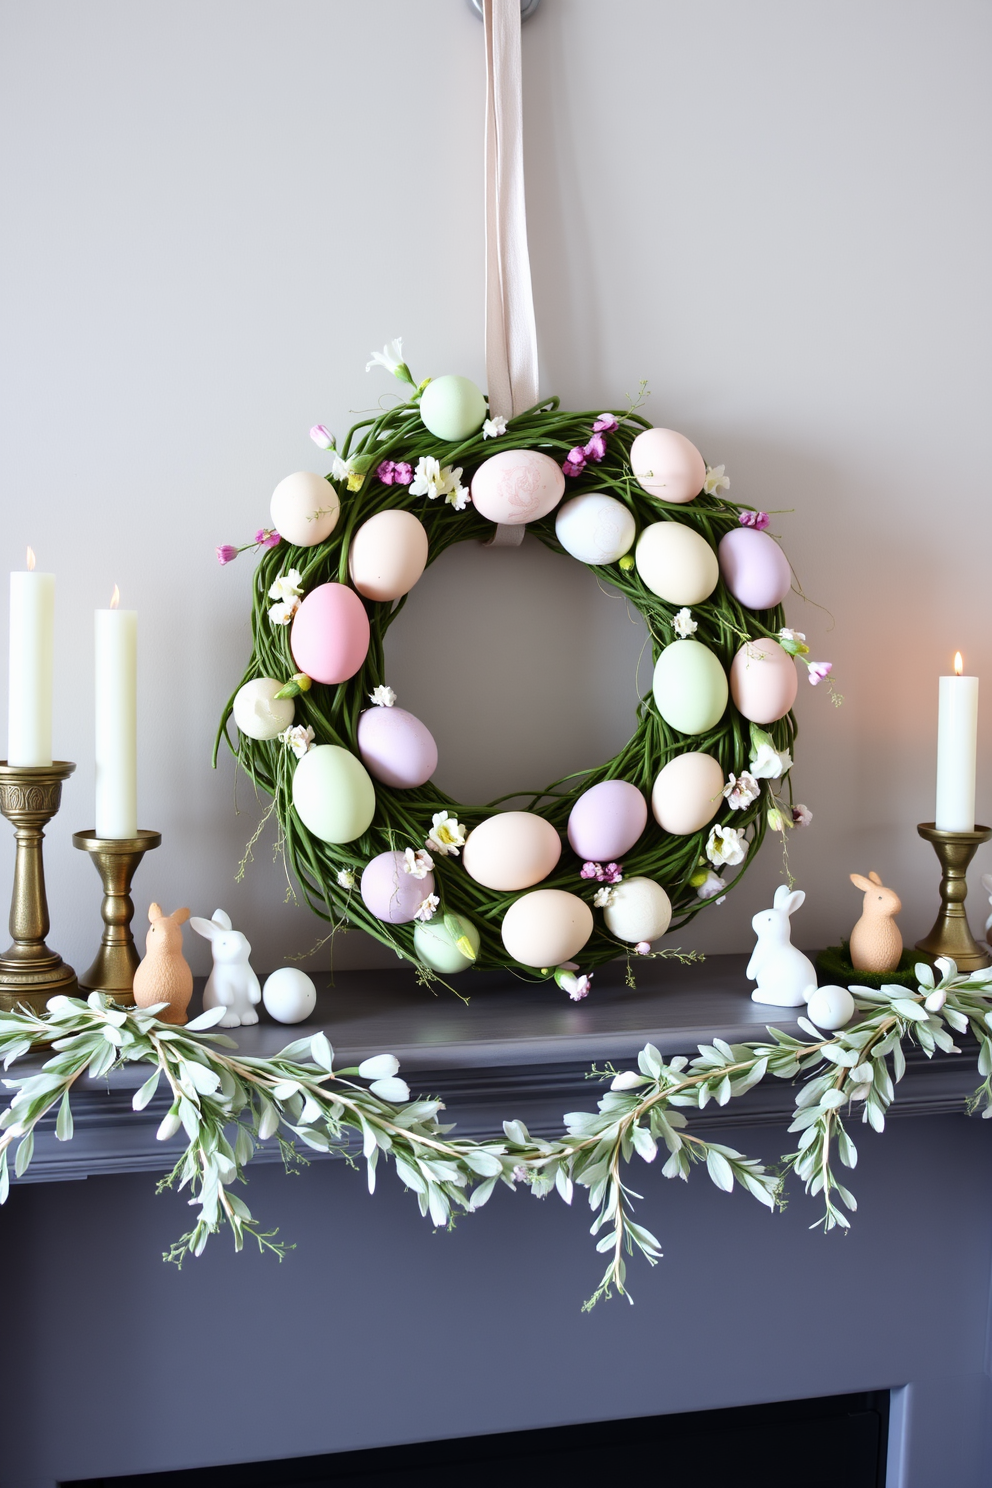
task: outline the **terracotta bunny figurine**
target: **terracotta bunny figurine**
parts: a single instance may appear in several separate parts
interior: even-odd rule
[[[984,874],[981,881],[984,888],[990,897],[990,905],[992,905],[992,874]],[[990,914],[985,922],[986,939],[989,940],[989,932],[992,931],[992,914]]]
[[[192,972],[183,955],[182,925],[190,918],[190,909],[183,907],[166,916],[157,903],[151,903],[148,914],[150,925],[146,938],[146,953],[134,975],[133,990],[136,1006],[147,1007],[164,1001],[170,1005],[158,1015],[163,1022],[184,1025],[187,1021],[186,1012],[193,989]]]
[[[192,929],[212,942],[213,967],[204,990],[203,1010],[222,1006],[228,1010],[218,1026],[229,1027],[258,1023],[258,1014],[254,1007],[261,1000],[261,989],[256,975],[249,963],[251,947],[244,934],[233,929],[230,918],[223,910],[217,909],[210,920],[194,916],[190,921]]]
[[[856,970],[878,973],[893,971],[898,967],[903,948],[902,935],[893,917],[902,910],[901,900],[893,890],[885,887],[877,872],[871,871],[867,878],[858,874],[850,874],[851,882],[864,893],[862,916],[853,928],[850,938],[850,960]]]
[[[758,938],[745,975],[758,983],[751,999],[757,1002],[784,1007],[801,1007],[816,988],[817,982],[815,969],[807,957],[791,944],[790,915],[804,904],[805,894],[802,890],[791,891],[786,885],[780,885],[775,892],[773,908],[757,913],[752,920],[752,927]]]

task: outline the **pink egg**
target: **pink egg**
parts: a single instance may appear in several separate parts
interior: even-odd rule
[[[790,591],[792,579],[789,563],[779,544],[765,532],[739,526],[728,533],[719,542],[718,553],[720,570],[727,587],[739,603],[752,610],[765,610],[779,605]]]
[[[370,860],[363,872],[361,882],[361,896],[367,908],[377,918],[393,925],[413,922],[423,901],[434,892],[435,884],[433,874],[429,873],[424,878],[417,878],[405,871],[405,854],[398,851],[386,851]]]
[[[338,583],[324,583],[305,596],[292,624],[290,647],[296,666],[314,680],[326,684],[338,684],[352,677],[364,663],[370,643],[369,621],[361,601],[352,589]]]
[[[426,783],[437,768],[438,752],[434,738],[422,722],[406,710],[394,707],[372,707],[361,714],[357,729],[358,752],[369,773],[376,779],[397,789],[410,789]]]
[[[472,501],[481,515],[496,523],[515,525],[536,520],[550,512],[559,502],[565,490],[565,478],[560,466],[548,456],[533,450],[506,450],[490,457],[479,466],[471,482]]]
[[[744,717],[758,724],[773,722],[785,716],[795,702],[798,686],[798,673],[793,659],[776,641],[762,638],[744,644],[734,658],[730,671],[730,688],[734,703]]]
[[[647,824],[648,807],[643,794],[633,784],[618,780],[608,780],[591,787],[578,798],[570,814],[568,824],[568,838],[574,852],[585,861],[607,862],[620,858],[633,847]]]
[[[631,470],[643,489],[662,501],[683,504],[693,500],[702,490],[706,477],[705,461],[697,449],[686,437],[675,431],[662,428],[653,428],[640,433],[632,443],[630,455]]]

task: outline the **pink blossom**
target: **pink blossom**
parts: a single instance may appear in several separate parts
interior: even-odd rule
[[[598,863],[587,861],[583,865],[579,875],[583,879],[600,879],[601,875],[601,867]]]
[[[832,670],[832,663],[826,662],[811,662],[809,665],[809,680],[811,685],[815,686],[829,675]]]
[[[651,952],[651,944],[647,941],[639,941],[634,948],[636,953],[643,956],[648,956]]]
[[[603,434],[615,432],[619,426],[618,421],[612,414],[606,413],[601,413],[595,421],[592,427],[594,433],[601,433]]]
[[[745,510],[740,512],[739,517],[740,525],[762,531],[769,526],[770,518],[766,512],[754,512]]]
[[[273,529],[267,529],[263,528],[256,531],[254,540],[256,545],[266,548],[271,548],[277,545],[281,541],[281,537],[279,533]]]
[[[605,867],[598,876],[600,881],[608,884],[617,884],[621,882],[623,877],[622,865],[610,861]]]
[[[586,457],[584,449],[576,445],[569,453],[561,467],[564,474],[568,477],[576,476],[582,474],[586,463]]]
[[[218,561],[221,565],[225,565],[237,557],[240,550],[236,547],[228,544],[217,546],[216,553]]]
[[[311,439],[321,448],[326,450],[333,448],[334,442],[334,436],[321,423],[311,427],[310,434]]]
[[[576,1002],[588,996],[591,986],[592,974],[576,976],[568,973],[562,980],[561,984],[571,1000]]]
[[[598,463],[604,458],[606,451],[606,441],[601,433],[593,433],[589,441],[585,446],[583,452],[586,458]]]
[[[377,477],[383,484],[390,485],[394,483],[395,475],[395,465],[393,461],[385,460],[378,467],[376,473]]]
[[[793,823],[798,826],[808,826],[812,820],[812,813],[808,807],[801,803],[797,803],[792,806],[791,811]]]
[[[398,462],[394,464],[393,473],[393,483],[401,485],[408,485],[412,483],[414,475],[413,467],[408,462]]]

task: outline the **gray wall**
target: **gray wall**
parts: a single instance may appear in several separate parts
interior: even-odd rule
[[[0,244],[5,351],[2,398],[0,572],[20,564],[27,542],[59,577],[56,752],[80,763],[48,847],[55,944],[76,964],[88,961],[98,931],[96,877],[67,838],[92,822],[92,613],[117,581],[141,620],[141,820],[166,838],[139,876],[138,899],[226,908],[253,932],[260,970],[312,944],[318,928],[284,901],[284,884],[265,847],[240,888],[233,872],[258,814],[244,789],[235,815],[232,772],[207,765],[216,714],[246,656],[250,557],[219,571],[213,545],[245,540],[266,517],[269,492],[286,472],[321,463],[306,431],[318,419],[339,430],[388,389],[385,377],[363,372],[370,349],[401,332],[417,376],[457,370],[482,380],[481,28],[462,0],[168,0],[6,0],[0,13],[0,131],[5,225]],[[913,828],[933,813],[936,678],[957,646],[985,682],[983,747],[992,695],[988,571],[988,5],[971,1],[843,0],[796,5],[787,0],[546,0],[525,34],[528,195],[544,389],[579,407],[611,406],[648,378],[652,420],[682,429],[732,475],[734,496],[770,509],[811,602],[792,601],[789,618],[835,666],[844,707],[802,684],[797,795],[813,807],[814,828],[792,842],[792,866],[810,895],[796,937],[816,945],[847,931],[860,905],[846,874],[876,867],[904,893],[907,939],[927,928],[935,907],[935,861]],[[458,671],[458,706],[431,716],[447,763],[438,777],[469,798],[600,758],[625,735],[639,645],[636,631],[590,580],[538,552],[458,555],[425,579],[395,650],[393,685],[427,711],[440,674]],[[740,893],[700,919],[682,944],[741,949],[780,872],[772,847]],[[541,643],[501,670],[493,633],[507,599],[523,591]],[[386,953],[354,934],[339,949],[340,964],[381,964]],[[992,778],[983,749],[978,813],[988,820]],[[6,883],[13,850],[4,829],[0,857]]]

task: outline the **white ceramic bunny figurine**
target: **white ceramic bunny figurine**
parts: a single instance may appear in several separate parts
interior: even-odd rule
[[[982,885],[990,897],[990,905],[992,905],[992,874],[984,874],[982,877]],[[990,930],[992,930],[992,914],[990,914],[985,922],[986,939],[988,939]]]
[[[780,885],[775,892],[773,908],[757,913],[752,920],[752,927],[758,939],[746,971],[747,978],[758,982],[751,999],[760,1003],[784,1007],[798,1007],[804,1004],[817,986],[815,969],[807,957],[791,945],[790,915],[804,904],[805,893],[799,890],[791,892],[786,885]]]
[[[213,966],[204,991],[203,1004],[205,1010],[220,1006],[228,1010],[218,1026],[230,1028],[259,1022],[255,1007],[262,997],[258,978],[249,963],[251,947],[245,935],[232,929],[230,917],[222,910],[216,909],[211,920],[194,916],[189,923],[196,932],[211,942]]]

